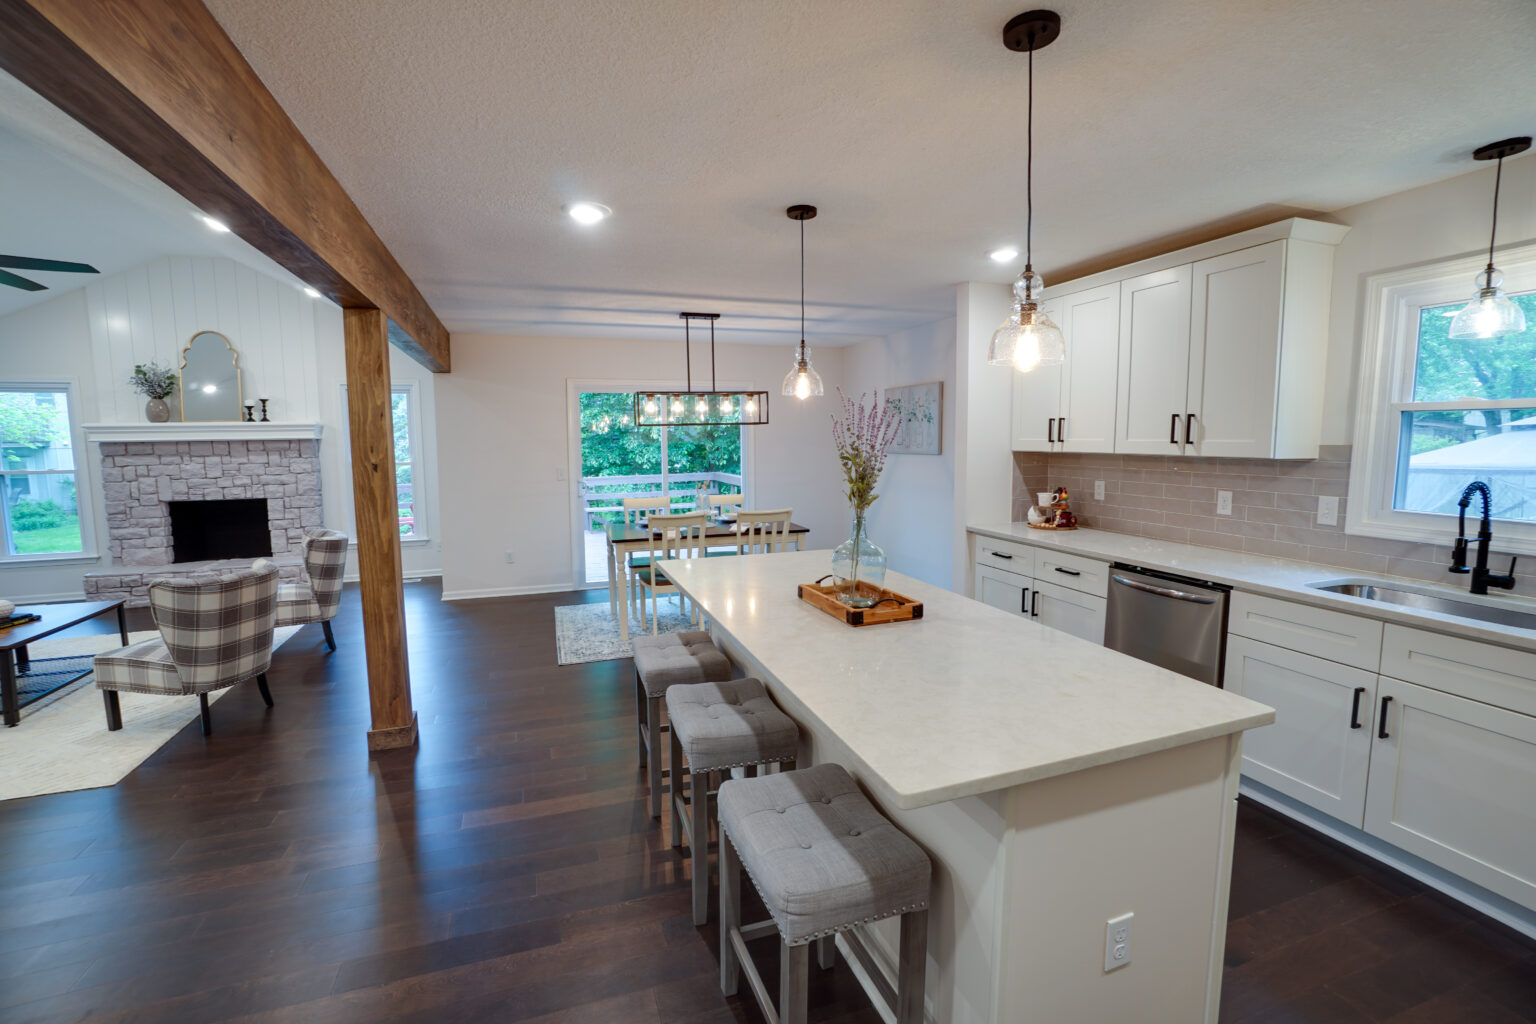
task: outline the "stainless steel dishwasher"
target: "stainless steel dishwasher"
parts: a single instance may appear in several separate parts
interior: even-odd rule
[[[1122,563],[1111,563],[1108,591],[1105,646],[1216,686],[1222,686],[1229,586]]]

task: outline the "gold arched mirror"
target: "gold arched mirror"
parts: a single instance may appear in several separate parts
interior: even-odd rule
[[[242,419],[241,376],[236,352],[225,336],[217,332],[203,331],[194,335],[182,355],[180,384],[181,418],[183,422],[217,422],[238,421]]]

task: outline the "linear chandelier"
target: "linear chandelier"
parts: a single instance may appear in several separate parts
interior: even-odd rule
[[[715,374],[715,339],[714,322],[721,316],[716,313],[680,312],[679,316],[685,323],[685,368],[687,384],[685,390],[665,390],[637,392],[634,397],[634,421],[637,426],[705,426],[728,425],[751,426],[769,423],[768,391],[721,391],[717,389]],[[709,390],[692,389],[691,372],[691,321],[696,319],[710,321],[711,386]]]

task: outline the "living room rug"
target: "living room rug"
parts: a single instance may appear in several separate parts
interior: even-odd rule
[[[618,620],[610,614],[608,603],[597,603],[559,606],[555,607],[557,656],[559,665],[567,665],[627,658],[632,656],[631,642],[620,639]],[[659,633],[673,633],[696,628],[687,617],[680,614],[673,603],[671,607],[663,605],[659,617]],[[649,634],[648,619],[645,629],[632,617],[630,622],[631,637]]]
[[[18,727],[0,729],[0,800],[115,785],[200,714],[197,696],[171,697],[121,692],[122,730],[108,732],[102,698],[90,674],[23,709]],[[50,670],[88,662],[92,655],[120,647],[120,638],[114,633],[40,641],[30,647],[33,664]],[[290,626],[275,630],[274,649],[290,638],[302,627]],[[158,636],[153,630],[129,633],[130,643]],[[231,688],[209,693],[210,704],[220,700]]]

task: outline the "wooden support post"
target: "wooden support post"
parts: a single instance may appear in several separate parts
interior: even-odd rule
[[[388,348],[388,319],[380,309],[370,308],[345,308],[344,324],[354,500],[372,724],[367,740],[370,749],[412,746],[417,740],[417,724],[411,701],[403,597],[403,577],[399,536]]]

